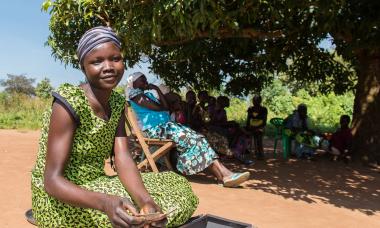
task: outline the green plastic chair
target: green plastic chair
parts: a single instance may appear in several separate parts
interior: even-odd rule
[[[284,132],[284,119],[282,118],[276,118],[278,117],[270,119],[270,122],[276,129],[274,140],[274,157],[276,157],[277,152],[276,154],[278,140],[280,140],[282,141],[283,151],[283,156],[286,160],[290,151],[290,139],[288,135]]]

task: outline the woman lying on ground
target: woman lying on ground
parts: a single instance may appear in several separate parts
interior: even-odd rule
[[[164,227],[167,221],[167,226],[179,226],[188,220],[196,209],[198,201],[186,179],[172,172],[158,173],[145,173],[140,175],[128,150],[124,116],[125,98],[113,90],[121,80],[124,72],[124,62],[120,51],[121,45],[115,33],[108,27],[99,26],[89,30],[85,33],[79,42],[77,53],[80,64],[88,82],[79,86],[65,84],[59,87],[53,95],[54,99],[51,109],[44,115],[42,132],[37,160],[36,164],[32,172],[32,208],[35,219],[39,227],[136,227],[149,226]],[[104,160],[109,157],[113,150],[118,177],[107,177],[104,172]],[[155,212],[162,214],[154,223],[146,215]],[[162,212],[171,213],[166,216]]]
[[[176,147],[179,154],[176,166],[179,172],[186,175],[192,175],[202,171],[208,168],[223,185],[227,187],[235,187],[244,182],[249,178],[249,172],[239,173],[234,173],[227,169],[218,159],[218,157],[207,141],[204,136],[183,125],[170,121],[168,111],[169,107],[165,97],[157,86],[152,84],[148,84],[146,77],[141,72],[136,72],[128,78],[128,92],[131,105],[135,112],[139,121],[140,126],[147,136],[151,138],[170,139],[176,143]],[[145,90],[155,90],[160,98],[156,99],[151,93],[144,93]]]

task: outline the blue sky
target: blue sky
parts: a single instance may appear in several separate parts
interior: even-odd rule
[[[54,88],[65,82],[76,84],[80,81],[84,81],[84,76],[81,71],[75,69],[70,66],[65,67],[59,60],[55,61],[51,54],[50,48],[44,45],[49,34],[49,14],[41,11],[40,7],[43,1],[31,0],[9,0],[1,3],[0,22],[1,33],[0,38],[0,79],[6,79],[8,74],[13,74],[17,75],[24,74],[28,77],[36,78],[37,82],[46,77],[49,78]],[[127,75],[136,71],[140,71],[147,75],[151,82],[157,82],[157,78],[149,72],[147,64],[142,64],[131,69],[126,70],[122,83],[125,83]],[[326,40],[321,43],[322,48],[331,46],[330,41]]]
[[[33,0],[10,0],[2,2],[1,6],[0,21],[1,34],[0,37],[0,79],[6,79],[8,74],[13,74],[17,75],[24,74],[28,77],[35,78],[37,82],[41,80],[45,77],[49,78],[54,88],[61,84],[67,82],[76,84],[85,78],[81,71],[75,69],[70,66],[65,67],[57,60],[56,62],[51,55],[50,47],[44,45],[49,34],[49,14],[41,11],[40,7],[43,1]],[[140,66],[136,66],[132,69],[126,70],[122,83],[125,83],[127,75],[136,71],[140,71],[147,75],[154,81],[155,77],[149,74],[146,63]]]

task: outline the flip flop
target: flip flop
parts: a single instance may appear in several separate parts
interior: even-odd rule
[[[246,172],[242,173],[233,173],[228,179],[223,181],[223,186],[226,187],[231,187],[231,188],[239,186],[242,183],[248,180],[250,176],[250,174],[249,172]]]

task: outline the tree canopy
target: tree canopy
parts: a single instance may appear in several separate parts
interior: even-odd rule
[[[378,12],[380,5],[378,1],[309,0],[305,1],[288,0],[260,1],[247,0],[233,1],[191,0],[187,1],[175,0],[158,1],[140,0],[131,1],[109,0],[59,0],[53,1],[47,0],[43,5],[44,10],[50,10],[51,16],[50,28],[51,34],[47,43],[52,47],[53,55],[65,63],[78,67],[75,51],[76,45],[81,35],[88,29],[97,25],[109,25],[117,32],[123,42],[123,53],[129,67],[142,60],[151,62],[153,72],[158,74],[170,86],[178,87],[188,85],[204,88],[219,88],[223,83],[232,93],[245,93],[253,89],[260,89],[275,73],[286,72],[297,81],[313,81],[322,84],[327,81],[330,86],[320,88],[324,91],[333,90],[340,93],[354,86],[353,73],[348,65],[334,60],[334,55],[326,50],[318,48],[319,43],[331,35],[337,51],[346,59],[353,60],[353,50],[378,48],[380,18]]]
[[[380,121],[378,117],[380,112],[380,1],[368,0],[222,0],[164,0],[160,1],[142,0],[45,0],[42,7],[51,14],[50,27],[51,33],[47,42],[52,49],[53,55],[65,63],[78,67],[75,51],[78,41],[83,33],[90,28],[99,25],[108,25],[116,31],[123,43],[122,51],[127,65],[131,66],[140,61],[149,61],[153,72],[157,74],[170,86],[177,88],[186,85],[192,86],[198,89],[208,88],[220,89],[222,85],[229,92],[236,94],[246,94],[251,91],[260,89],[277,75],[286,74],[287,80],[307,85],[310,81],[322,92],[333,91],[339,93],[355,88],[353,131],[355,137],[353,148],[371,159],[376,157],[380,163],[380,131]],[[317,46],[325,39],[330,39],[336,47],[336,53],[332,53]],[[343,61],[337,61],[337,56],[341,57]]]

